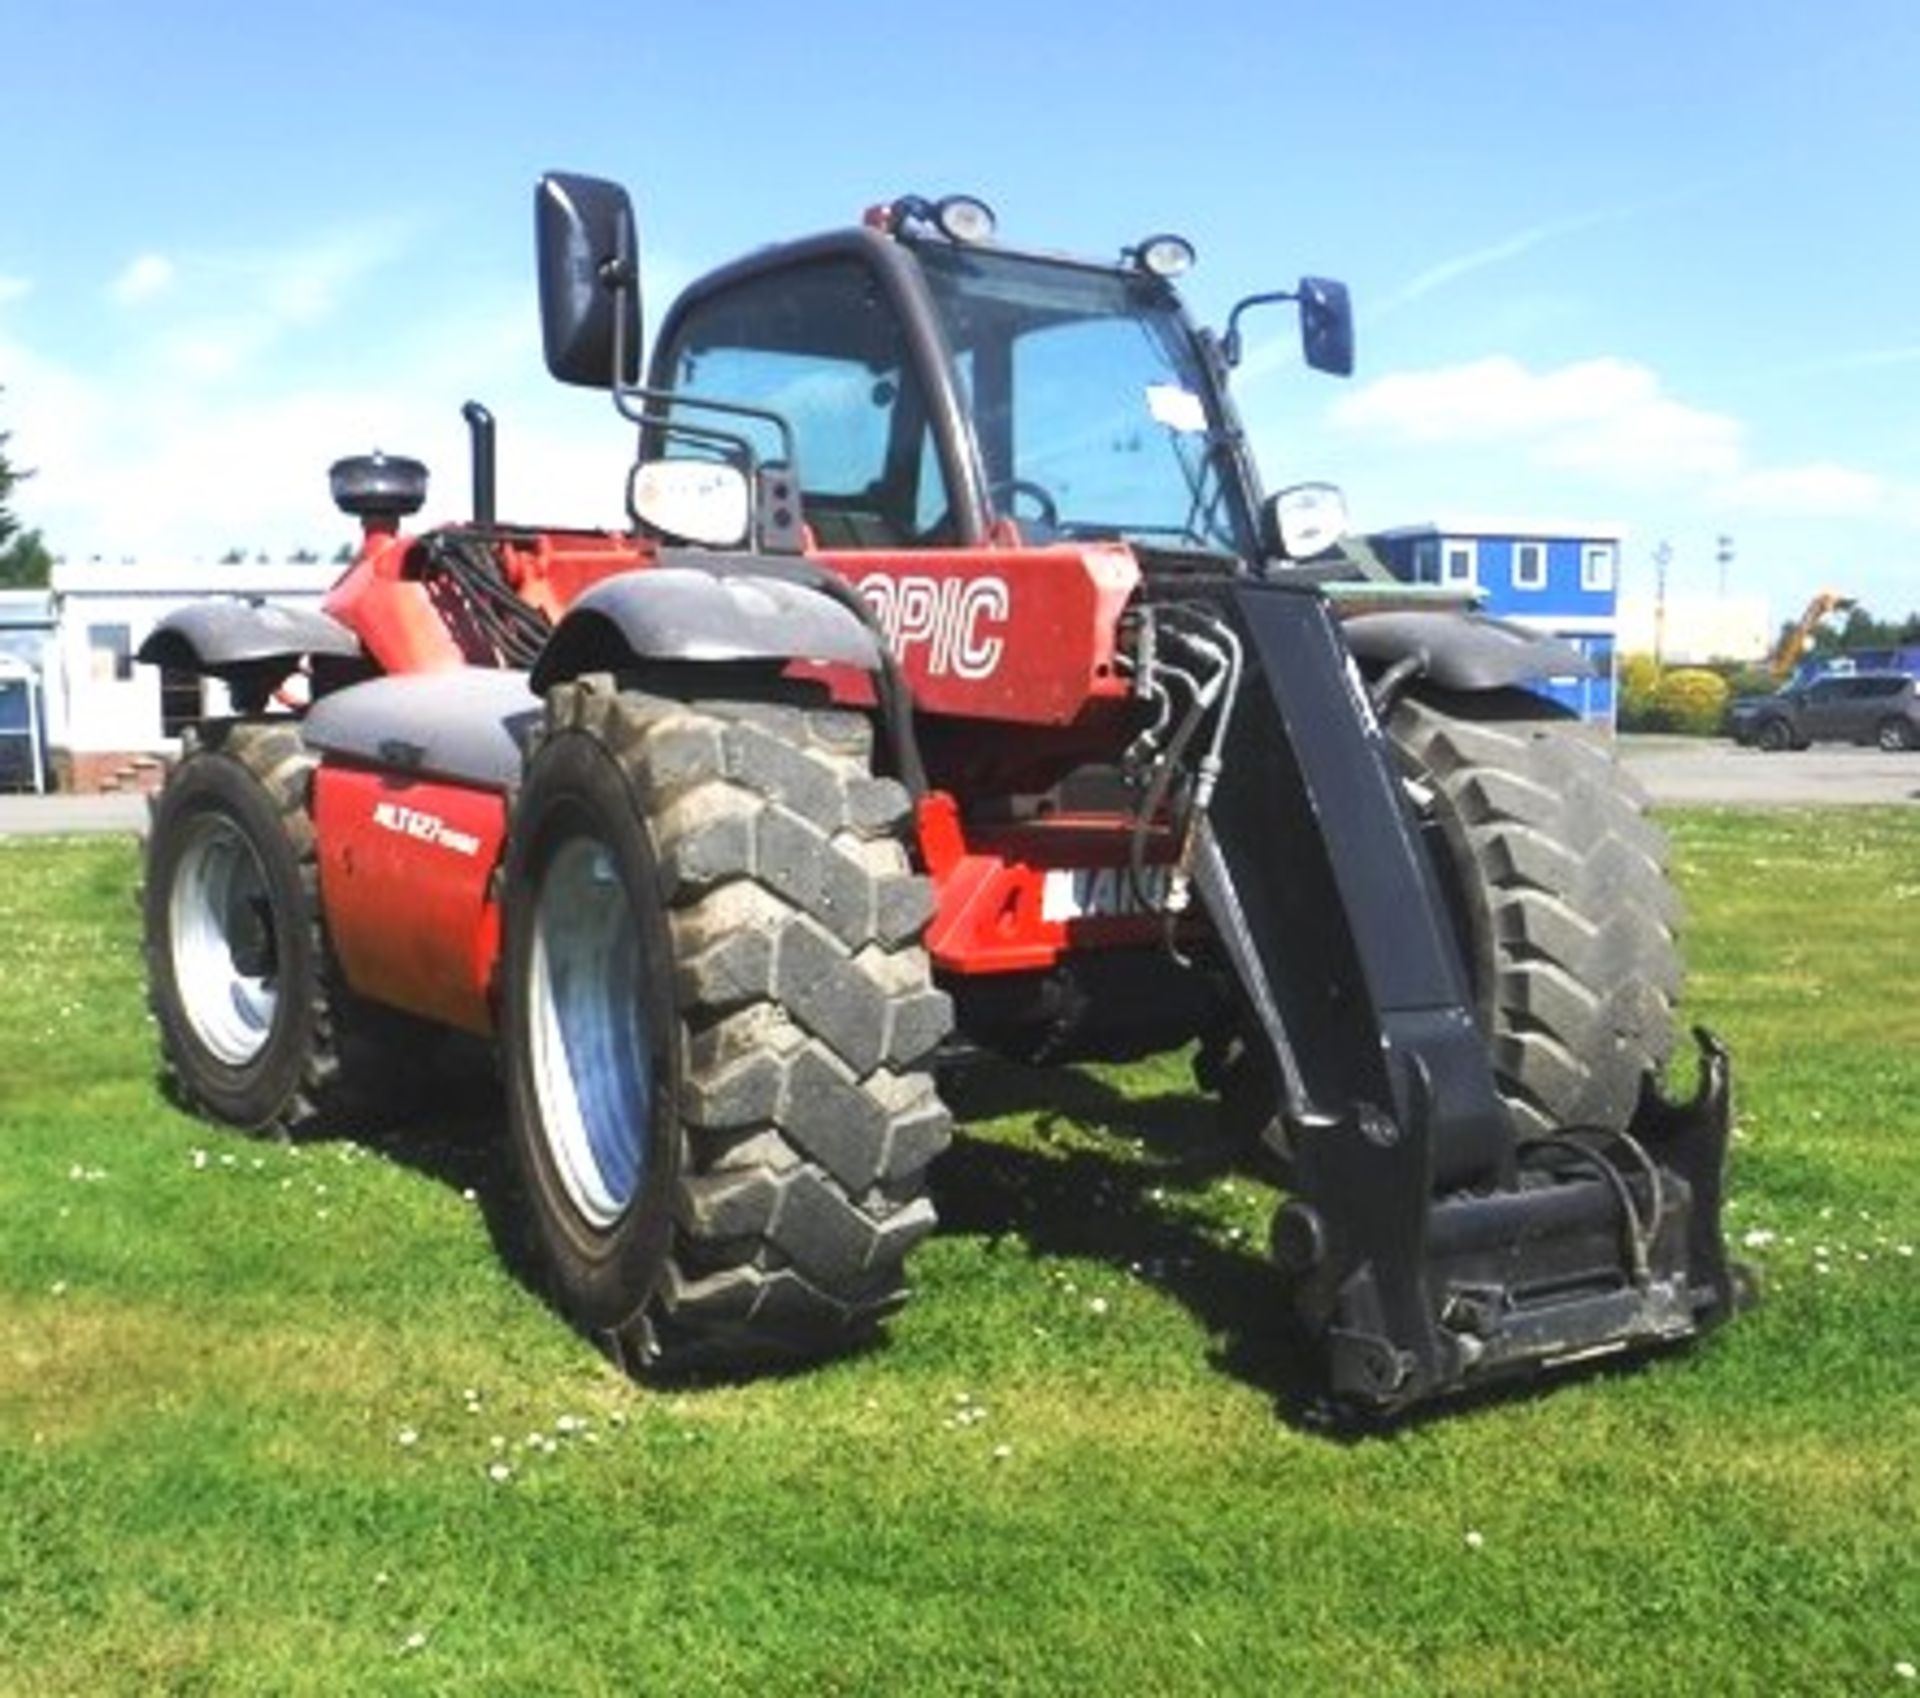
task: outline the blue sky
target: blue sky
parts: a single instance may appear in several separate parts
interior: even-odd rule
[[[1718,593],[1717,538],[1733,539],[1726,593],[1766,595],[1779,619],[1829,582],[1891,615],[1920,605],[1920,100],[1920,7],[1911,0],[1413,3],[1109,5],[602,4],[104,4],[15,8],[6,31],[0,126],[8,186],[0,242],[0,418],[16,461],[41,468],[14,504],[66,556],[213,557],[228,546],[330,549],[350,534],[325,494],[329,461],[375,445],[425,457],[437,475],[430,516],[458,516],[466,496],[460,402],[477,395],[500,417],[504,512],[516,517],[616,522],[628,439],[601,398],[552,385],[539,363],[531,258],[530,185],[554,165],[623,178],[640,208],[651,321],[684,280],[754,244],[852,220],[866,203],[905,191],[983,193],[1011,242],[1107,254],[1149,230],[1181,229],[1201,251],[1189,304],[1215,322],[1238,294],[1318,272],[1348,280],[1359,312],[1359,370],[1347,384],[1301,371],[1285,316],[1259,317],[1239,392],[1269,483],[1332,478],[1366,527],[1458,514],[1590,518],[1626,526],[1625,587],[1650,588],[1654,546],[1671,543],[1673,592]]]

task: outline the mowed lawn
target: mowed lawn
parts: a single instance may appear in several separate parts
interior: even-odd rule
[[[883,1348],[813,1373],[730,1387],[651,1389],[621,1380],[514,1276],[495,1107],[485,1082],[447,1083],[351,1140],[258,1144],[182,1114],[161,1091],[138,970],[135,848],[126,840],[0,843],[0,1693],[73,1693],[1870,1693],[1920,1687],[1920,814],[1864,811],[1675,814],[1669,820],[1690,912],[1688,1012],[1732,1043],[1740,1095],[1730,1226],[1768,1282],[1764,1307],[1690,1354],[1474,1406],[1379,1438],[1341,1440],[1295,1418],[1290,1367],[1272,1345],[1273,1287],[1258,1256],[1274,1192],[1221,1145],[1180,1061],[1054,1076],[994,1071],[966,1088],[966,1134],[936,1174],[947,1227],[916,1258],[918,1294]]]

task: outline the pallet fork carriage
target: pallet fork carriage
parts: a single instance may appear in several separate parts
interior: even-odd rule
[[[866,1339],[906,1299],[906,1257],[935,1225],[928,1171],[950,1136],[936,1065],[962,1045],[1040,1062],[1140,1055],[1190,1044],[1225,1113],[1287,1164],[1272,1246],[1331,1408],[1369,1417],[1570,1362],[1686,1341],[1732,1315],[1742,1292],[1719,1233],[1731,1068],[1704,1032],[1692,1098],[1661,1095],[1681,977],[1663,839],[1606,753],[1527,685],[1585,665],[1560,646],[1411,592],[1346,587],[1337,491],[1301,484],[1265,497],[1228,390],[1247,310],[1292,303],[1310,367],[1349,373],[1354,339],[1345,289],[1322,278],[1245,299],[1218,338],[1188,321],[1172,282],[1194,257],[1180,237],[1151,236],[1106,265],[1002,247],[982,202],[902,196],[845,230],[762,251],[695,283],[663,318],[642,383],[639,249],[631,202],[613,183],[554,173],[535,192],[544,353],[556,378],[607,389],[638,438],[622,532],[499,521],[492,415],[472,402],[473,519],[409,534],[426,469],[393,455],[339,461],[334,498],[363,522],[363,546],[318,615],[214,602],[166,621],[141,658],[226,678],[243,713],[197,733],[159,801],[148,853],[146,932],[152,1002],[178,1083],[207,1112],[242,1126],[288,1128],[330,1113],[399,1030],[464,1029],[498,1045],[528,1228],[561,1309],[634,1369],[808,1359]],[[297,671],[306,706],[272,706]]]

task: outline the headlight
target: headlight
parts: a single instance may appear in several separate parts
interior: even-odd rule
[[[1328,483],[1305,483],[1282,490],[1269,499],[1273,535],[1277,538],[1282,556],[1292,560],[1306,560],[1328,551],[1345,535],[1349,523],[1342,490]]]

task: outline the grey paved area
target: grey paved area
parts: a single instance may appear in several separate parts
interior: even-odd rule
[[[1771,755],[1725,742],[1650,736],[1621,737],[1619,754],[1659,805],[1791,805],[1920,803],[1920,752],[1895,754],[1836,745]],[[0,795],[0,836],[143,832],[148,815],[144,795],[46,796]]]
[[[137,794],[115,795],[56,795],[48,796],[0,795],[0,836],[89,834],[144,831],[147,817],[147,798]]]
[[[1619,739],[1620,756],[1649,792],[1656,805],[1751,805],[1912,804],[1920,802],[1920,752],[1889,753],[1843,745],[1819,745],[1807,750],[1771,754],[1721,741],[1635,735]]]

